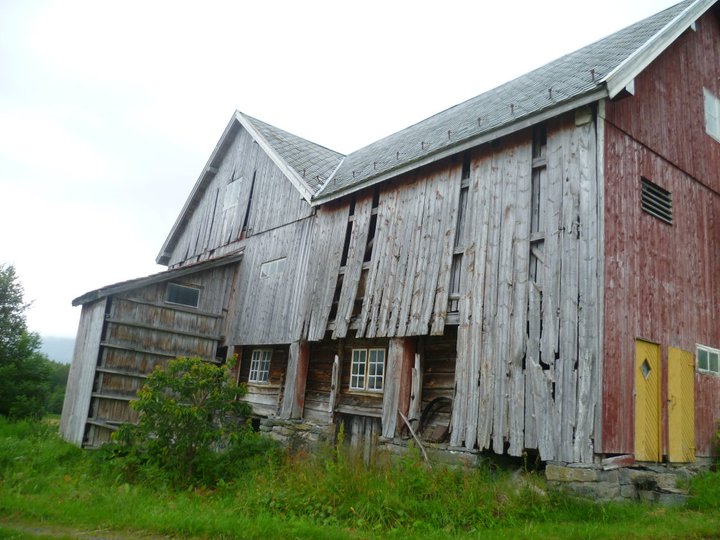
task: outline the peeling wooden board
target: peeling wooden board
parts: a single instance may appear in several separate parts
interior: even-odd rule
[[[372,208],[372,196],[370,195],[356,201],[346,265],[335,321],[335,329],[332,335],[333,339],[345,337],[350,323],[358,289],[367,242]]]
[[[346,204],[341,206],[333,205],[328,205],[318,210],[313,227],[311,252],[312,256],[308,264],[308,270],[306,285],[313,292],[309,297],[308,310],[305,316],[308,340],[313,341],[319,341],[323,339],[326,332],[337,280],[349,211],[349,206]]]
[[[524,448],[525,408],[525,378],[523,363],[527,348],[529,285],[529,256],[531,180],[531,147],[518,148],[516,173],[518,178],[516,190],[516,215],[513,248],[512,306],[510,314],[509,377],[507,406],[508,410],[508,454],[515,456],[521,455]]]

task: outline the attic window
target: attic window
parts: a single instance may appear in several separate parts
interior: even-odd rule
[[[672,197],[670,192],[653,183],[647,179],[641,176],[641,187],[642,191],[641,204],[642,210],[650,214],[664,222],[672,225]]]
[[[705,118],[706,124],[706,132],[715,139],[720,142],[720,99],[712,92],[704,87]]]
[[[200,290],[199,288],[182,285],[175,283],[168,283],[166,289],[165,302],[169,304],[173,304],[196,308],[199,306],[199,300]]]

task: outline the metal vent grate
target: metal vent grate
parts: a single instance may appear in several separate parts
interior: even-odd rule
[[[672,224],[672,198],[671,193],[653,183],[642,176],[641,180],[642,192],[642,209],[646,212],[669,224]]]

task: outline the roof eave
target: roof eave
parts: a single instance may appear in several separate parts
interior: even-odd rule
[[[318,206],[356,192],[366,188],[446,158],[458,153],[513,133],[567,112],[607,97],[607,88],[603,85],[599,85],[588,91],[570,100],[555,105],[519,119],[513,122],[504,124],[490,130],[414,160],[405,163],[400,166],[370,177],[363,182],[349,186],[325,196],[318,196],[311,201],[311,206]]]
[[[627,87],[629,83],[653,61],[693,23],[718,0],[697,0],[684,10],[631,55],[607,75],[603,80],[607,85],[608,97],[612,99]]]
[[[88,292],[76,298],[72,302],[73,306],[83,305],[100,299],[105,297],[161,282],[179,278],[185,276],[199,272],[231,264],[240,261],[243,256],[244,250],[226,256],[170,270],[168,270],[147,276],[110,285]]]
[[[216,174],[217,170],[215,161],[231,133],[236,125],[236,115],[233,114],[224,131],[202,171],[174,224],[163,245],[156,259],[156,263],[162,265],[168,265],[170,257],[175,246],[180,233],[184,228],[190,218],[189,211],[196,206],[203,194],[206,185],[210,178]]]

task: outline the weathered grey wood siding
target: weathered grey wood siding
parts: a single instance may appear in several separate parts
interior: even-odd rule
[[[599,386],[598,364],[599,360],[597,281],[598,210],[597,206],[595,128],[592,122],[576,127],[571,117],[548,124],[546,156],[537,192],[541,209],[537,231],[531,235],[532,147],[530,136],[520,136],[504,141],[499,148],[483,148],[473,160],[468,198],[468,214],[462,234],[470,240],[464,255],[456,372],[456,393],[453,406],[451,444],[503,452],[506,444],[510,455],[520,455],[524,448],[538,448],[543,460],[587,461],[592,459],[593,421]],[[531,246],[539,270],[530,279]]]
[[[380,188],[376,208],[371,191],[360,194],[353,200],[320,208],[317,213],[308,278],[309,300],[306,315],[308,340],[323,340],[330,321],[335,340],[353,334],[357,337],[399,337],[429,334],[442,334],[447,314],[447,304],[460,185],[460,166],[448,160],[441,165],[426,169],[422,174],[409,176]],[[336,315],[330,320],[334,300],[336,304]],[[371,252],[373,257],[368,262],[366,255]],[[342,262],[343,250],[347,254]]]
[[[95,368],[98,358],[98,350],[101,339],[106,303],[105,298],[83,306],[73,354],[73,361],[70,369],[61,418],[60,431],[63,438],[77,445],[82,443],[90,404]]]
[[[313,227],[312,220],[306,219],[253,236],[247,240],[243,260],[240,265],[237,287],[235,324],[232,343],[245,345],[254,344],[288,344],[300,339],[304,331],[308,289],[306,285],[308,260],[311,254],[308,248]],[[261,275],[262,264],[282,258],[286,259],[282,271],[272,275]],[[324,258],[320,253],[314,256]]]
[[[364,300],[358,320],[357,337],[396,337],[442,333],[447,307],[447,298],[459,193],[461,167],[445,165],[430,170],[422,177],[386,188],[380,194],[377,223],[371,263],[364,291]],[[338,314],[343,313],[339,305]]]
[[[356,346],[367,346],[371,338],[442,334],[446,331],[450,275],[454,253],[462,256],[456,339],[454,348],[443,338],[418,345],[423,406],[436,397],[452,397],[451,444],[519,455],[527,448],[538,448],[543,459],[592,460],[599,384],[598,198],[596,178],[595,124],[584,110],[576,122],[573,114],[550,122],[540,144],[528,131],[473,151],[469,179],[462,182],[460,160],[456,159],[380,187],[378,194],[360,193],[354,200],[318,210],[307,288],[314,292],[308,303],[308,339],[321,340],[329,327],[335,340],[355,334]],[[329,406],[329,377],[318,375],[320,369],[331,370],[333,346],[322,346],[322,360],[311,354],[306,403],[314,417],[321,418],[330,410],[372,417],[380,413],[380,400],[362,401],[367,397],[349,392],[348,357],[343,357],[338,408]],[[448,418],[447,407],[432,422],[440,427]],[[395,363],[387,361],[387,382],[393,382]],[[461,189],[468,189],[461,217]],[[372,226],[373,214],[377,214],[375,231]]]
[[[82,323],[77,343],[88,350],[77,350],[71,369],[76,372],[79,390],[69,392],[63,415],[72,418],[72,429],[68,428],[66,438],[77,444],[97,446],[109,440],[112,432],[121,423],[137,421],[137,415],[130,407],[130,402],[144,383],[147,376],[158,366],[163,366],[171,359],[182,356],[196,356],[209,360],[215,360],[217,347],[224,339],[222,333],[230,288],[236,271],[236,265],[229,265],[182,278],[179,283],[201,288],[198,309],[165,303],[166,281],[111,296],[92,304],[92,311],[84,308],[86,322]]]
[[[235,248],[243,235],[252,236],[308,216],[311,212],[310,206],[265,152],[258,145],[244,128],[238,126],[214,177],[205,188],[202,198],[195,208],[176,245],[169,262],[169,267],[219,256]],[[243,234],[243,225],[247,230]]]
[[[318,208],[314,221],[314,228],[310,250],[312,254],[309,261],[306,285],[310,294],[305,317],[307,330],[307,336],[310,341],[319,341],[324,338],[328,327],[329,319],[341,264],[341,258],[348,221],[350,204],[346,201],[327,204]]]

